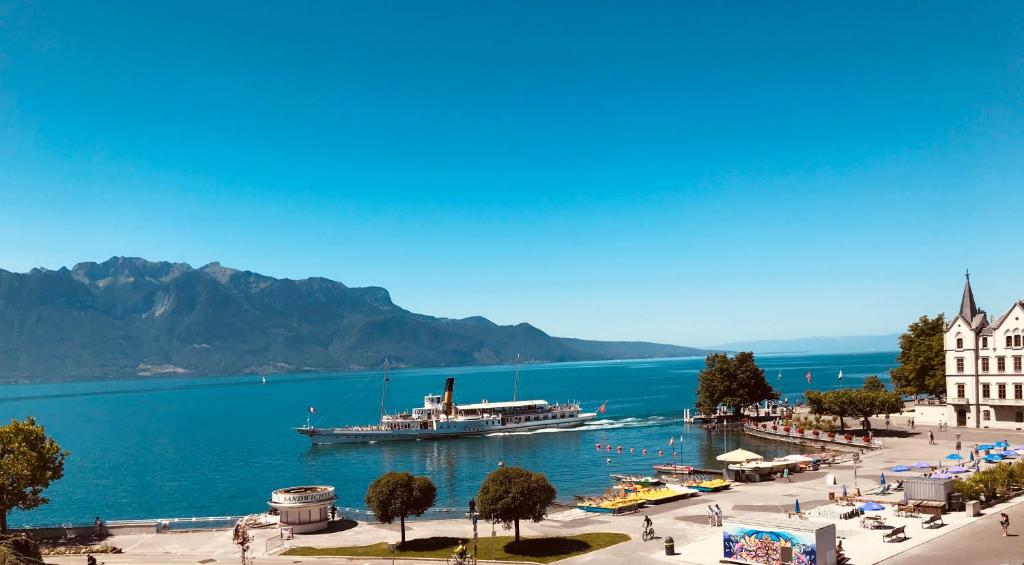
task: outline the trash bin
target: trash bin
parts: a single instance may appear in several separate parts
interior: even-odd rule
[[[974,517],[980,515],[980,502],[975,500],[965,502],[965,509],[967,516]]]
[[[666,537],[664,542],[665,548],[665,554],[670,556],[675,554],[674,547],[674,541],[672,537]]]

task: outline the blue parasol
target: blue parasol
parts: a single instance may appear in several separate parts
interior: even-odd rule
[[[844,484],[843,486],[842,495],[844,498],[848,497],[848,494],[846,485]]]
[[[901,465],[891,468],[892,473],[893,472],[903,472],[911,470],[912,469],[908,466],[904,465]]]
[[[968,469],[962,466],[954,466],[947,469],[947,473],[953,474],[957,474],[964,473],[968,472]]]
[[[797,498],[795,499],[794,508],[794,512],[798,514],[801,512],[800,507],[799,499]]]
[[[979,450],[989,450],[994,449],[994,445],[990,444],[982,444],[977,446],[978,451]]]
[[[884,510],[884,506],[875,502],[870,502],[870,501],[861,505],[859,509],[866,511],[879,511]]]
[[[932,473],[931,478],[936,479],[946,479],[953,478],[953,474],[946,472],[938,472],[933,474]]]
[[[989,454],[985,456],[984,457],[985,460],[989,462],[997,462],[1002,461],[1003,458],[999,455],[997,455],[993,453],[994,454]]]
[[[929,463],[921,461],[919,461],[912,464],[912,468],[919,469],[931,469],[932,467]]]
[[[962,460],[963,458],[960,454],[956,453],[952,453],[945,456],[945,459],[950,460]]]
[[[880,485],[884,485],[886,484],[886,480],[883,472],[880,476],[879,483]]]

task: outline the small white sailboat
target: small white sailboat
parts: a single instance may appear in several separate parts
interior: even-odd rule
[[[267,379],[266,376],[262,376],[261,378],[261,382],[262,384],[266,384],[267,383]]]

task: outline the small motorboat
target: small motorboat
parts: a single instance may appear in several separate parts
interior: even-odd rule
[[[692,466],[669,463],[657,464],[653,466],[654,470],[660,473],[671,474],[691,474],[693,470]]]
[[[658,478],[649,476],[623,475],[614,474],[609,475],[620,483],[644,487],[663,485],[664,481]]]

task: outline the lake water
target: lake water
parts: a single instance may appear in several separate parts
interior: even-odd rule
[[[362,445],[314,446],[292,429],[305,423],[309,405],[316,406],[315,426],[373,423],[379,417],[381,373],[271,375],[266,385],[253,376],[236,376],[0,386],[0,422],[32,415],[69,451],[64,477],[47,491],[52,503],[31,511],[11,513],[11,525],[89,523],[95,515],[113,519],[232,515],[263,511],[272,490],[290,485],[327,484],[336,486],[340,507],[362,508],[365,489],[374,478],[389,469],[429,475],[438,487],[437,507],[464,507],[499,461],[546,473],[563,501],[575,494],[596,494],[610,486],[609,473],[652,473],[651,465],[670,458],[669,437],[682,435],[682,459],[693,466],[714,465],[715,454],[741,446],[769,457],[790,453],[785,445],[681,425],[681,410],[694,404],[697,375],[704,359],[683,359],[578,363],[523,366],[520,370],[520,399],[577,400],[590,412],[607,400],[607,411],[599,420],[578,429],[505,434],[487,437]],[[859,386],[867,375],[876,374],[885,380],[896,359],[896,352],[832,355],[761,355],[757,360],[772,385],[795,403],[807,387],[805,374],[810,369],[815,389],[838,388],[837,372],[842,369],[844,386]],[[508,400],[512,395],[514,368],[509,366],[393,371],[386,402],[389,413],[420,406],[424,395],[442,392],[444,376],[456,376],[455,403]],[[622,454],[595,451],[595,443],[622,445]]]

